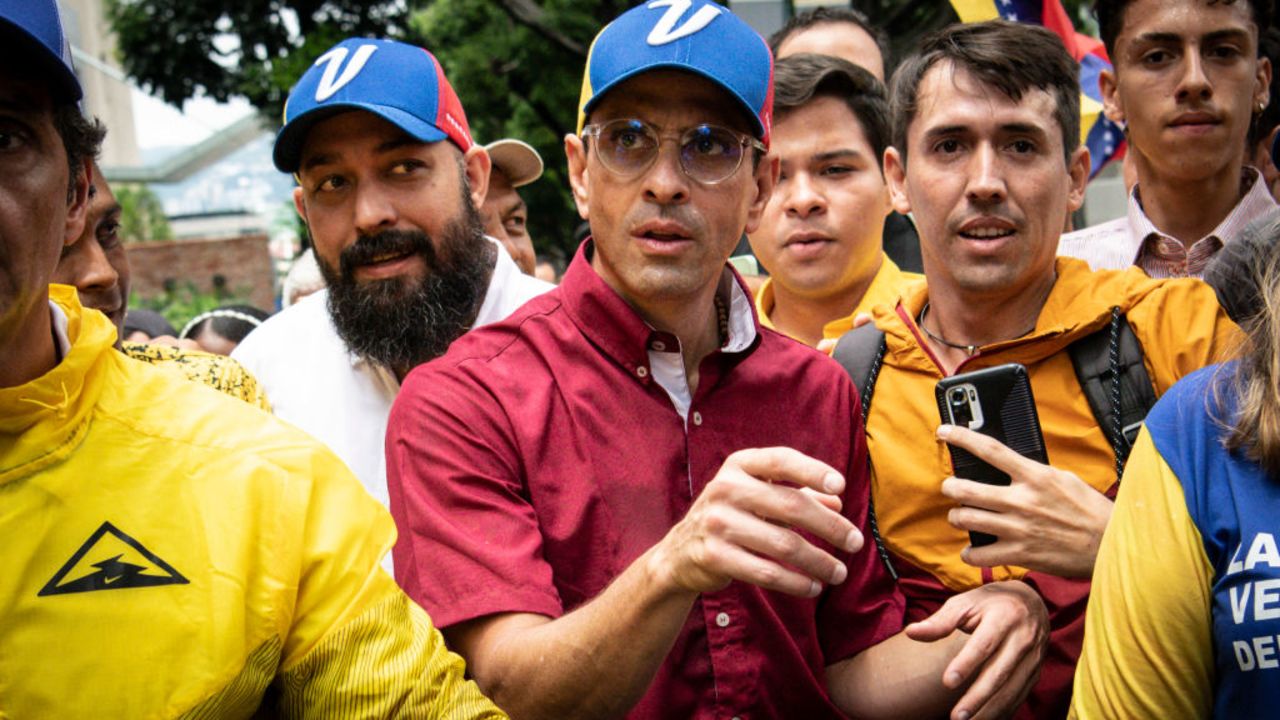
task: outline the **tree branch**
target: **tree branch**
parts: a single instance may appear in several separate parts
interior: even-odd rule
[[[552,27],[545,22],[545,10],[532,0],[499,0],[499,4],[506,13],[515,21],[529,27],[555,44],[578,57],[585,59],[588,51],[583,45]]]

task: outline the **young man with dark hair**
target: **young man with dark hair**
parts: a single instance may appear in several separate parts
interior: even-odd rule
[[[834,341],[851,328],[855,317],[882,303],[895,303],[903,285],[922,276],[904,272],[881,250],[881,235],[891,206],[881,160],[890,140],[889,108],[884,86],[863,68],[832,56],[800,54],[778,60],[774,74],[775,121],[770,152],[780,160],[780,177],[756,231],[750,234],[753,251],[771,275],[757,294],[757,310],[760,323],[815,347],[823,340]]]
[[[1154,281],[1137,272],[1092,273],[1084,262],[1054,255],[1068,213],[1080,206],[1089,169],[1088,152],[1079,144],[1077,67],[1057,37],[1042,27],[1000,21],[953,26],[928,37],[899,68],[890,96],[896,141],[884,158],[891,196],[899,212],[913,212],[921,232],[926,283],[913,286],[895,307],[880,306],[873,313],[883,358],[874,385],[863,395],[869,405],[866,427],[872,470],[872,495],[879,531],[908,601],[908,618],[924,617],[953,595],[995,580],[1022,578],[1042,594],[1051,616],[1051,645],[1036,688],[1018,716],[1030,718],[1062,717],[1066,711],[1094,556],[1112,507],[1107,495],[1117,485],[1118,452],[1094,415],[1074,371],[1070,348],[1101,331],[1114,343],[1121,322],[1126,320],[1143,349],[1153,392],[1161,393],[1180,377],[1207,363],[1237,335],[1207,286],[1197,281]],[[1050,465],[1037,463],[968,428],[940,426],[934,386],[944,377],[1008,363],[1025,365],[1033,390]],[[1004,488],[956,477],[944,442],[975,454],[1012,478]],[[968,531],[994,534],[996,543],[971,548]]]
[[[395,535],[390,519],[332,454],[298,431],[243,403],[133,360],[114,350],[115,328],[104,314],[83,308],[72,287],[47,284],[61,248],[78,240],[88,208],[89,167],[102,133],[75,116],[81,95],[54,0],[0,0],[0,126],[6,139],[0,157],[0,498],[0,537],[8,567],[0,582],[0,714],[17,718],[182,717],[505,718],[480,694],[427,618],[377,565]]]
[[[1126,217],[1063,236],[1058,253],[1086,259],[1094,269],[1138,266],[1153,277],[1198,276],[1223,245],[1232,242],[1246,224],[1276,206],[1270,188],[1255,168],[1245,165],[1251,149],[1247,145],[1252,118],[1264,112],[1272,100],[1269,88],[1273,70],[1269,59],[1260,54],[1259,31],[1268,27],[1272,12],[1272,0],[1097,0],[1095,10],[1113,67],[1099,78],[1107,117],[1125,126],[1129,153],[1138,183],[1130,192]]]
[[[783,59],[790,55],[806,53],[827,55],[837,57],[864,68],[883,84],[886,78],[887,39],[882,30],[873,26],[865,15],[851,8],[816,8],[797,15],[770,37],[770,47],[777,59]],[[918,234],[910,219],[891,210],[883,226],[882,243],[887,257],[902,269],[913,273],[922,271]]]
[[[911,717],[940,715],[954,705],[953,717],[997,716],[1017,702],[1038,662],[1041,602],[1021,583],[1001,583],[966,593],[924,624],[902,633],[900,597],[878,558],[861,547],[866,511],[865,463],[852,385],[827,357],[757,325],[750,299],[726,261],[744,229],[753,231],[775,183],[779,162],[762,154],[771,136],[770,54],[763,40],[741,20],[709,0],[684,5],[653,1],[624,13],[596,36],[585,73],[578,133],[564,139],[575,201],[592,229],[558,287],[503,322],[477,330],[410,375],[393,411],[387,443],[394,512],[402,530],[395,563],[401,584],[441,619],[477,681],[518,717]],[[957,703],[958,688],[979,663],[984,669]],[[972,636],[954,632],[961,616],[974,621]]]
[[[372,496],[387,505],[384,445],[387,417],[403,378],[415,365],[440,355],[466,330],[501,319],[551,286],[521,272],[496,239],[485,236],[480,212],[489,182],[491,161],[486,151],[472,140],[463,107],[436,59],[426,50],[390,40],[350,38],[327,50],[302,76],[289,94],[284,123],[274,146],[274,162],[279,170],[297,175],[294,203],[311,236],[326,288],[271,317],[241,342],[232,353],[262,384],[277,415],[319,438],[350,466]]]

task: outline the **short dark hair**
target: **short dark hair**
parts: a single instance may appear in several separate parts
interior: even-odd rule
[[[53,108],[52,118],[53,124],[62,140],[69,168],[69,178],[68,199],[72,201],[77,180],[84,172],[84,162],[91,159],[96,160],[100,152],[101,146],[106,134],[106,129],[99,119],[86,117],[76,102],[58,104]]]
[[[855,25],[865,31],[874,41],[881,54],[882,62],[888,65],[889,43],[887,34],[880,28],[874,25],[866,15],[854,8],[838,8],[818,7],[793,16],[778,30],[769,37],[768,44],[775,57],[784,41],[796,33],[817,25],[843,23]]]
[[[842,59],[824,55],[804,53],[786,57],[776,62],[774,70],[774,99],[775,121],[807,104],[816,97],[832,97],[843,101],[859,122],[875,154],[877,165],[882,164],[883,153],[890,141],[889,109],[886,90],[883,84],[866,69]]]
[[[952,25],[924,38],[913,53],[899,66],[892,79],[890,104],[893,132],[893,144],[906,162],[908,127],[915,118],[918,108],[920,82],[930,69],[939,63],[948,62],[970,73],[983,84],[997,89],[1016,103],[1031,89],[1045,90],[1054,96],[1056,103],[1054,116],[1061,128],[1065,161],[1069,163],[1072,155],[1080,143],[1080,90],[1077,66],[1057,35],[1042,26],[999,20],[985,22]]]
[[[1133,0],[1094,0],[1093,11],[1099,25],[1099,33],[1108,53],[1114,60],[1115,44],[1122,30],[1126,10]],[[1253,19],[1261,34],[1271,23],[1273,12],[1273,0],[1244,0],[1251,7]],[[1211,5],[1220,2],[1225,5],[1233,4],[1236,0],[1207,0],[1207,4]]]

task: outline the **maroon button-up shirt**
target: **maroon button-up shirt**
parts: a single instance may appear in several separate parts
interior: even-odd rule
[[[579,251],[559,288],[530,302],[505,321],[467,333],[444,356],[417,369],[407,377],[390,416],[387,443],[390,503],[400,534],[393,553],[398,581],[442,628],[494,613],[522,612],[557,617],[591,600],[682,518],[730,453],[748,447],[790,446],[846,472],[845,514],[865,532],[867,499],[866,453],[851,383],[839,366],[820,353],[757,325],[758,340],[742,352],[716,352],[704,360],[686,424],[646,367],[655,332],[591,269],[589,240]],[[794,598],[739,582],[700,597],[647,693],[629,715],[633,718],[841,718],[825,690],[823,669],[894,634],[902,628],[903,602],[867,538],[867,548],[853,555],[825,547],[849,566],[849,579],[814,599]]]

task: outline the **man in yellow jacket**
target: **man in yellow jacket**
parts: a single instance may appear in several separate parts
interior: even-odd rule
[[[0,717],[238,718],[261,712],[291,718],[505,718],[463,675],[462,661],[448,652],[428,619],[379,568],[379,559],[395,538],[390,518],[331,452],[258,409],[113,351],[115,328],[105,315],[82,307],[72,287],[47,285],[61,248],[77,239],[85,221],[89,167],[103,130],[80,115],[79,91],[54,0],[0,0],[0,303],[0,540],[7,563],[0,584]]]
[[[1044,718],[1066,715],[1094,559],[1113,506],[1108,497],[1117,482],[1116,454],[1080,387],[1069,351],[1070,345],[1125,318],[1142,347],[1143,363],[1157,396],[1181,377],[1210,362],[1239,335],[1208,286],[1194,280],[1154,281],[1137,271],[1092,273],[1084,262],[1054,256],[1068,213],[1080,206],[1089,167],[1087,150],[1080,147],[1077,68],[1056,37],[1041,27],[996,22],[955,26],[926,39],[896,74],[892,103],[896,136],[884,163],[896,209],[912,213],[920,229],[926,284],[912,287],[895,306],[879,306],[873,316],[886,341],[883,363],[872,393],[866,430],[873,471],[872,494],[879,531],[907,598],[909,620],[925,616],[952,595],[990,582],[1018,578],[1038,589],[1050,612],[1051,639],[1039,682],[1018,716]],[[1008,363],[1020,363],[1027,368],[1051,465],[1036,463],[967,428],[942,426],[934,391],[940,378]],[[947,443],[979,455],[1012,478],[1007,488],[953,476]],[[998,542],[971,548],[968,531],[994,534]]]
[[[883,84],[866,70],[836,57],[801,53],[777,61],[774,73],[775,120],[771,152],[780,159],[780,177],[756,231],[748,237],[756,256],[770,275],[755,296],[760,324],[822,349],[822,341],[835,341],[852,327],[857,316],[869,313],[876,305],[896,302],[902,289],[923,276],[902,271],[882,248],[882,235],[891,205],[881,162],[890,134],[888,103]]]

